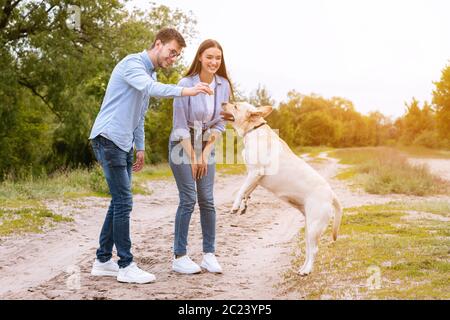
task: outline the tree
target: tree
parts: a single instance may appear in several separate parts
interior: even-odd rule
[[[254,94],[252,94],[249,100],[250,104],[254,105],[255,106],[268,106],[266,105],[274,106],[275,102],[271,97],[266,87],[259,84],[257,89],[255,90]]]
[[[436,107],[436,112],[437,128],[439,135],[441,139],[445,140],[447,147],[450,147],[450,65],[443,69],[440,81],[434,83],[436,88],[433,92],[433,103]]]
[[[337,126],[329,114],[321,111],[314,111],[306,114],[300,126],[301,136],[300,145],[308,145],[312,146],[327,145],[331,146],[336,139],[337,131]]]
[[[410,104],[405,103],[406,107],[406,114],[396,123],[399,127],[400,133],[400,141],[405,144],[414,144],[417,138],[425,132],[431,132],[435,130],[435,113],[433,109],[429,103],[425,101],[423,108],[420,108],[419,101],[413,98]]]
[[[378,111],[373,111],[375,112],[370,112],[367,118],[368,125],[369,129],[369,145],[379,146],[388,141],[391,137],[391,130],[393,126],[391,119],[384,115]]]
[[[89,165],[94,159],[87,139],[93,122],[99,110],[110,74],[115,65],[127,54],[140,51],[150,46],[157,30],[164,26],[173,26],[182,32],[188,41],[195,34],[194,19],[178,10],[171,10],[164,6],[154,6],[147,12],[137,11],[128,12],[121,1],[113,0],[83,0],[73,1],[81,10],[80,28],[69,28],[66,22],[68,15],[68,0],[3,0],[0,4],[0,66],[2,71],[0,77],[0,147],[3,158],[0,162],[0,174],[22,167],[42,166],[49,170],[69,166]],[[177,81],[184,66],[179,62],[174,68],[161,73],[160,79],[173,83]],[[29,129],[31,135],[19,134]],[[29,142],[29,148],[24,147]]]

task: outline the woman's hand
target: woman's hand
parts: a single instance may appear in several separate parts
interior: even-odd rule
[[[203,150],[201,157],[201,161],[199,162],[198,171],[197,175],[199,180],[200,179],[208,174],[208,164],[210,153],[214,145],[214,144],[218,137],[220,133],[215,132],[210,135],[208,142],[207,142],[205,147]]]
[[[201,161],[199,161],[199,163],[197,167],[198,168],[197,175],[197,179],[200,179],[207,175],[208,165],[208,157],[206,154],[202,153]]]
[[[193,162],[191,162],[191,170],[193,179],[195,180],[197,179],[198,169],[198,164],[197,164]]]

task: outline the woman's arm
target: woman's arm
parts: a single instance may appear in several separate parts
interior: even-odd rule
[[[227,102],[229,102],[230,94],[230,86],[229,81],[223,78],[222,82],[224,87],[224,89],[223,100],[219,102],[218,110],[216,110],[216,114],[220,114],[221,108],[222,103]],[[221,135],[225,130],[226,121],[221,118],[220,119],[220,120],[210,128],[212,132],[217,132]]]
[[[198,171],[198,176],[202,177],[207,174],[207,167],[209,159],[210,153],[215,144],[221,136],[225,129],[225,120],[221,120],[211,127],[211,134],[207,143],[203,150],[201,160]],[[225,88],[224,99],[219,104],[221,107],[222,102],[228,102],[230,95],[230,87],[228,81],[225,79],[223,79]],[[220,111],[219,109],[215,112]]]
[[[208,158],[213,147],[215,142],[217,141],[225,130],[225,122],[222,118],[221,120],[211,127],[211,135],[209,140],[207,143],[205,148],[203,152],[203,157],[207,159]],[[225,85],[224,99],[219,104],[220,107],[222,103],[223,102],[227,102],[229,101],[230,93],[230,86],[227,80],[223,78],[224,87]],[[220,109],[215,111],[220,113]]]
[[[178,97],[174,99],[173,104],[173,126],[174,130],[173,135],[174,139],[179,140],[190,161],[193,176],[195,180],[197,173],[197,160],[195,156],[195,153],[191,144],[191,140],[190,133],[188,125],[188,121],[189,97],[185,96],[186,97]],[[186,80],[182,79],[179,83],[180,86],[187,85]]]

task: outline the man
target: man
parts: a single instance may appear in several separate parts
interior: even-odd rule
[[[117,276],[118,282],[137,283],[147,283],[155,280],[155,276],[137,267],[133,260],[131,251],[130,228],[130,213],[132,209],[132,202],[131,181],[132,171],[136,172],[142,170],[144,163],[144,122],[150,96],[161,97],[193,96],[201,93],[212,94],[211,90],[207,84],[200,83],[194,87],[186,88],[157,82],[155,70],[159,68],[169,68],[181,54],[181,50],[186,46],[183,36],[173,29],[167,28],[158,32],[150,49],[134,54],[130,54],[117,64],[111,75],[100,111],[96,119],[89,137],[96,157],[103,169],[112,198],[99,238],[99,247],[96,253],[97,257],[93,265],[91,274],[97,276]],[[113,245],[115,245],[119,259],[118,264],[111,260]],[[133,165],[133,143],[136,150],[136,160]]]

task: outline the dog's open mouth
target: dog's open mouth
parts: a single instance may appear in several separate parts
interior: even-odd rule
[[[232,122],[235,121],[234,115],[232,113],[225,111],[221,111],[220,114],[221,115],[223,120]]]

